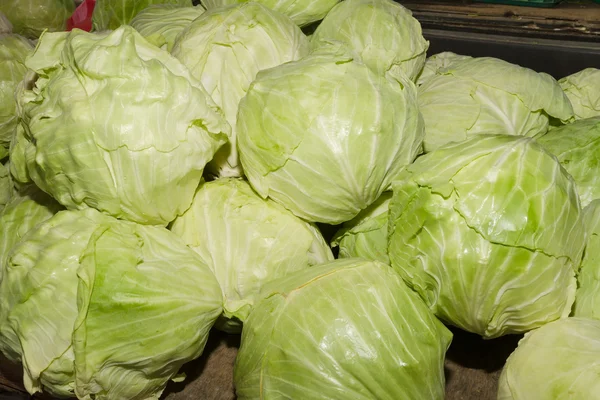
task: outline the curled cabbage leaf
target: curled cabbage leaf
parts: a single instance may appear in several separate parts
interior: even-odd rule
[[[210,10],[192,23],[180,36],[175,43],[172,54],[188,67],[193,76],[198,79],[224,113],[233,130],[229,142],[219,150],[207,168],[210,174],[221,177],[239,177],[243,174],[238,155],[236,120],[239,104],[259,71],[302,58],[308,53],[308,40],[298,27],[288,18],[257,3],[250,2],[232,6]]]
[[[332,241],[332,247],[339,247],[339,258],[345,258],[358,257],[390,264],[387,250],[388,240],[388,214],[389,204],[392,196],[392,192],[384,192],[381,197],[370,206],[361,212],[353,219],[343,224],[343,226],[335,235]]]
[[[446,68],[439,70],[437,75],[429,79],[419,87],[419,107],[425,121],[424,151],[429,152],[447,143],[462,141],[476,134],[502,134],[532,137],[549,131],[550,117],[566,122],[573,118],[573,110],[570,102],[556,81],[550,76],[494,58],[474,58],[453,62]]]
[[[9,165],[0,164],[0,212],[10,200],[13,195],[14,191],[12,180],[10,174]],[[1,270],[1,263],[0,268]]]
[[[15,90],[19,82],[24,78],[27,68],[25,65],[25,58],[32,52],[33,47],[30,41],[19,35],[13,34],[0,35],[0,161],[8,155],[8,151],[17,122],[17,116],[15,94]]]
[[[423,67],[429,43],[423,38],[420,24],[412,15],[411,11],[394,1],[390,0],[347,0],[341,2],[332,9],[318,27],[311,38],[311,47],[318,48],[323,42],[338,41],[347,44],[362,58],[363,62],[378,73],[402,73],[414,80]]]
[[[333,255],[317,228],[301,220],[275,202],[263,199],[255,193],[247,182],[232,178],[225,178],[200,185],[190,209],[173,222],[171,230],[183,239],[186,244],[197,252],[215,274],[221,286],[225,300],[224,317],[219,324],[220,329],[230,332],[239,332],[243,321],[253,303],[254,297],[267,282],[283,277],[295,271],[333,260]]]
[[[75,4],[73,0],[2,0],[0,3],[0,13],[4,14],[10,22],[13,28],[13,32],[27,37],[31,39],[37,39],[45,29],[51,32],[62,31],[65,29],[67,20],[71,15],[75,9]]]
[[[412,162],[421,150],[423,134],[423,122],[416,104],[416,88],[408,78],[377,75],[343,47],[324,48],[298,61],[285,64],[259,73],[240,105],[237,123],[239,148],[245,173],[253,187],[263,197],[269,197],[280,203],[297,215],[309,221],[336,224],[350,220],[376,200],[389,186],[392,180],[404,166]]]
[[[541,400],[574,399],[600,400],[600,363],[600,321],[582,318],[566,318],[548,324],[527,334],[519,343],[518,347],[509,357],[500,377],[499,384],[498,400]]]
[[[43,34],[38,47],[25,64],[39,75],[32,88],[24,87],[18,96],[22,109],[23,129],[19,130],[11,148],[11,167],[19,180],[31,180],[69,209],[95,208],[110,215],[144,224],[165,225],[189,207],[205,166],[215,153],[227,140],[230,130],[221,112],[199,82],[192,77],[186,67],[165,51],[150,44],[128,25],[109,33],[93,34],[78,30],[67,33]]]
[[[569,314],[575,297],[576,283],[575,275],[579,267],[585,242],[585,233],[581,218],[581,209],[574,182],[557,160],[531,138],[506,135],[482,135],[473,137],[463,142],[447,145],[421,157],[403,171],[393,183],[393,196],[390,206],[389,239],[388,250],[392,265],[440,319],[463,329],[490,338],[512,333],[526,332]]]
[[[305,26],[317,21],[322,20],[327,14],[340,0],[257,0],[256,2],[291,18],[293,22],[299,26]],[[248,0],[202,0],[202,3],[208,10],[246,2]]]
[[[239,400],[284,398],[295,399],[309,398],[329,400],[340,399],[423,399],[440,400],[444,398],[444,358],[452,337],[451,333],[427,308],[415,293],[409,289],[392,269],[382,263],[355,259],[345,259],[300,271],[267,285],[261,293],[262,298],[250,315],[244,327],[240,349],[235,364],[234,379],[237,395]]]
[[[160,4],[164,4],[173,5],[181,7],[188,7],[192,6],[192,0],[96,0],[92,17],[93,30],[97,31],[114,30],[123,25],[129,24],[135,18],[137,14],[151,5]]]
[[[557,157],[561,164],[574,179],[577,187],[582,206],[587,206],[592,200],[600,198],[600,117],[574,121],[575,122],[552,129],[546,134],[536,138],[538,142],[550,152]]]
[[[473,57],[461,55],[451,52],[440,52],[442,53],[434,54],[426,59],[423,68],[418,77],[417,81],[417,85],[420,86],[433,77],[442,73],[442,70],[449,67],[454,62],[470,59]]]
[[[600,117],[600,69],[592,68],[588,68],[581,71],[561,79],[559,83],[569,99],[573,107],[576,119],[582,119],[594,117]]]
[[[577,317],[582,317],[600,319],[600,200],[593,200],[584,210],[584,219],[587,233],[586,246],[583,259],[581,264],[581,268],[577,277],[578,285],[575,302],[573,309],[573,315]]]
[[[11,360],[23,362],[25,387],[31,394],[43,389],[54,395],[91,399],[143,399],[158,398],[168,381],[174,378],[181,366],[201,354],[211,328],[222,309],[221,290],[213,274],[200,258],[175,235],[165,229],[116,220],[93,209],[60,212],[31,231],[16,245],[6,265],[4,278],[0,287],[0,350]]]
[[[204,13],[205,9],[201,6],[187,7],[181,7],[169,4],[160,4],[147,7],[136,15],[131,22],[131,26],[135,29],[147,40],[158,47],[171,51],[174,43],[178,35],[194,20]]]

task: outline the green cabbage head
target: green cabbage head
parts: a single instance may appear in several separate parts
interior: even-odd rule
[[[550,76],[494,58],[473,58],[453,62],[446,68],[440,69],[437,74],[419,87],[419,106],[425,121],[425,133],[424,148],[427,153],[447,143],[462,141],[476,134],[502,134],[532,137],[547,132],[552,118],[566,122],[573,118],[573,110],[569,100],[556,81]]]
[[[551,153],[555,155],[563,166],[575,181],[583,208],[593,200],[600,198],[600,117],[577,120],[578,121],[552,129],[544,135],[537,137],[537,141]]]
[[[582,317],[600,319],[600,200],[593,200],[584,210],[584,219],[587,231],[586,246],[581,268],[577,277],[578,286],[575,303],[573,309],[573,315],[577,317]]]
[[[182,7],[170,4],[160,4],[150,6],[138,13],[131,21],[131,26],[135,29],[147,40],[158,47],[171,51],[176,38],[190,23],[204,13],[205,9],[201,6],[187,7]]]
[[[208,172],[214,176],[227,177],[238,177],[243,175],[238,153],[236,120],[240,101],[246,94],[250,85],[259,71],[302,58],[308,54],[309,40],[290,19],[258,3],[251,2],[237,5],[209,10],[189,26],[178,38],[171,53],[188,67],[193,76],[198,79],[224,113],[233,130],[229,143],[222,147],[208,166]]]
[[[130,24],[136,15],[143,10],[152,5],[159,4],[166,4],[184,7],[188,7],[192,6],[191,0],[96,0],[92,18],[93,30],[97,31],[114,30],[123,25]]]
[[[0,349],[10,360],[23,362],[25,386],[30,393],[44,390],[55,396],[76,396],[81,399],[157,399],[169,380],[175,377],[180,367],[201,354],[211,327],[220,313],[223,299],[218,283],[210,270],[197,255],[168,230],[114,219],[92,209],[60,212],[31,231],[16,246],[9,257],[0,289]]]
[[[356,259],[345,259],[297,272],[266,286],[261,293],[262,300],[258,303],[245,323],[240,350],[235,363],[234,380],[238,399],[315,399],[332,400],[341,398],[350,400],[375,399],[416,399],[439,400],[444,399],[444,358],[452,337],[450,332],[427,308],[415,293],[408,288],[390,267],[382,263]]]
[[[289,17],[296,24],[302,27],[323,19],[327,14],[340,0],[257,0],[257,2],[271,9]],[[209,10],[231,5],[249,2],[246,0],[202,0],[202,4]]]
[[[359,213],[355,218],[343,224],[342,228],[336,233],[332,241],[332,246],[339,247],[339,258],[345,258],[358,257],[390,264],[388,253],[388,214],[389,204],[392,196],[392,192],[384,192],[380,198],[367,208]]]
[[[500,377],[499,385],[498,400],[552,400],[563,399],[600,400],[600,363],[600,321],[582,318],[566,318],[548,324],[527,334],[519,343],[518,347],[509,357]]]
[[[0,3],[0,13],[4,14],[13,26],[13,32],[27,37],[31,39],[37,39],[42,33],[46,29],[51,32],[62,31],[65,29],[67,20],[71,15],[75,9],[75,4],[73,0],[2,0]]]
[[[569,99],[573,107],[575,114],[575,118],[582,119],[600,116],[600,69],[592,68],[588,68],[581,71],[561,79],[559,83]]]
[[[451,52],[440,52],[442,53],[434,54],[426,59],[424,66],[417,79],[417,85],[420,86],[431,78],[441,74],[444,69],[449,67],[452,63],[464,60],[471,59],[473,57],[461,55]]]
[[[19,180],[31,180],[69,209],[95,208],[112,216],[145,224],[165,225],[189,207],[205,166],[220,146],[226,142],[230,129],[218,108],[206,92],[181,63],[166,52],[147,42],[132,27],[124,26],[112,32],[93,34],[78,30],[67,33],[43,34],[38,47],[25,64],[38,74],[39,78],[31,89],[24,86],[18,97],[22,109],[23,129],[19,130],[11,148],[11,166]]]
[[[417,291],[434,313],[445,322],[489,338],[511,333],[525,332],[569,314],[574,300],[576,287],[575,275],[580,264],[585,240],[585,233],[581,218],[581,210],[575,184],[557,160],[531,138],[507,135],[480,135],[459,143],[450,144],[419,158],[402,172],[393,184],[393,197],[390,205],[389,240],[388,250],[392,265],[412,288]]]
[[[280,203],[300,217],[309,221],[336,224],[350,220],[376,200],[389,186],[392,180],[404,166],[412,162],[420,151],[423,135],[423,122],[416,104],[416,89],[411,81],[401,76],[378,75],[365,65],[354,55],[342,47],[334,47],[320,50],[298,61],[285,64],[259,73],[240,105],[237,123],[239,148],[245,173],[253,187],[262,197],[269,197]]]
[[[215,274],[221,286],[225,300],[224,314],[218,328],[231,332],[238,332],[253,303],[254,297],[267,282],[283,277],[293,272],[333,260],[333,255],[317,228],[298,218],[278,204],[270,200],[264,200],[254,192],[247,182],[232,178],[224,178],[201,185],[190,208],[173,222],[171,230],[183,239],[186,244],[197,252]]]
[[[423,38],[420,24],[412,15],[411,11],[392,0],[345,0],[334,7],[320,24],[311,38],[311,46],[316,49],[325,42],[338,41],[349,45],[356,53],[360,55],[365,64],[372,68],[378,73],[402,73],[414,80],[423,67],[429,43]]]
[[[8,151],[17,122],[15,92],[18,83],[24,78],[27,68],[25,65],[25,58],[32,52],[33,47],[30,41],[19,35],[13,34],[0,34],[0,161],[8,155]]]

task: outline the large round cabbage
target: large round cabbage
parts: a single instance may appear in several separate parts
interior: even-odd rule
[[[32,56],[25,64],[40,75],[31,91],[26,88],[20,94],[24,129],[20,130],[11,151],[11,162],[20,180],[28,175],[38,186],[68,208],[77,209],[92,207],[116,217],[146,224],[165,225],[188,208],[202,176],[203,170],[218,148],[226,142],[229,128],[220,111],[200,84],[178,60],[146,41],[131,27],[125,26],[111,33],[92,34],[78,30],[67,33],[44,34]]]
[[[261,199],[251,188],[247,182],[231,178],[226,178],[203,184],[198,190],[190,209],[172,223],[172,231],[183,238],[184,242],[198,253],[215,274],[221,286],[225,300],[224,311],[225,319],[218,328],[232,332],[240,332],[240,322],[252,306],[254,297],[265,283],[287,275],[298,270],[333,260],[333,254],[316,228],[298,218],[275,202]]]
[[[388,250],[392,265],[412,288],[417,291],[438,317],[451,324],[489,338],[511,333],[525,332],[569,314],[575,297],[576,283],[575,277],[582,255],[585,235],[575,184],[556,159],[530,138],[505,135],[481,135],[463,142],[445,146],[420,158],[404,170],[393,184],[394,193],[390,207],[389,244]]]
[[[419,106],[425,121],[425,131],[424,150],[429,152],[449,142],[461,141],[477,134],[506,134],[532,137],[548,130],[551,117],[566,122],[574,116],[570,102],[556,81],[550,76],[494,58],[473,58],[452,62],[447,68],[439,69],[437,75],[429,79],[419,87]]]
[[[188,67],[193,76],[200,80],[205,88],[223,111],[232,129],[231,141],[220,149],[208,167],[210,173],[217,176],[230,177],[241,176],[242,172],[237,149],[236,120],[239,104],[259,71],[302,58],[308,53],[308,40],[298,27],[288,18],[257,3],[250,2],[232,6],[210,10],[191,24],[180,36],[175,43],[172,54]]]
[[[132,20],[130,25],[134,28],[145,38],[151,43],[166,50],[171,51],[175,41],[179,34],[197,18],[206,11],[202,6],[188,7],[180,7],[176,5],[166,4],[159,4],[148,7],[137,14]]]
[[[518,347],[509,357],[500,377],[499,385],[498,400],[555,400],[559,399],[588,400],[600,400],[600,363],[600,321],[581,318],[568,318],[553,322],[525,335]]]
[[[573,107],[577,119],[596,117],[600,117],[600,69],[592,68],[588,68],[576,73],[560,79],[559,83],[569,99]]]
[[[355,259],[346,259],[300,271],[271,284],[262,291],[263,300],[255,307],[244,326],[241,345],[235,364],[234,379],[238,399],[320,399],[324,400],[401,399],[416,399],[439,400],[444,399],[444,360],[452,335],[430,312],[414,292],[409,289],[392,269],[381,263]]]
[[[73,0],[2,0],[0,3],[0,13],[4,14],[13,26],[13,32],[27,37],[31,39],[37,39],[46,29],[52,32],[65,30],[67,20],[71,15],[75,8],[75,4]]]
[[[423,134],[423,122],[416,105],[416,92],[414,84],[406,78],[378,75],[342,48],[333,48],[314,53],[299,61],[289,63],[259,73],[240,105],[238,117],[238,144],[245,173],[253,186],[261,196],[274,199],[299,216],[310,221],[335,224],[350,220],[379,197],[403,167],[412,162],[421,149]]]
[[[168,4],[183,7],[192,6],[192,0],[96,0],[92,17],[93,28],[95,31],[114,30],[123,25],[129,24],[137,14],[149,6],[156,4]]]
[[[168,381],[173,378],[184,363],[200,355],[206,342],[209,330],[221,312],[222,300],[221,290],[213,274],[197,255],[168,230],[118,220],[89,209],[81,211],[63,211],[36,227],[15,247],[5,267],[5,275],[0,287],[0,349],[10,360],[23,362],[25,386],[31,394],[44,388],[53,395],[100,399],[145,399],[158,398]]]
[[[576,184],[583,208],[593,200],[600,198],[600,117],[594,118],[580,120],[551,130],[543,136],[536,138],[539,143],[558,158],[561,164],[574,179]]]
[[[573,309],[573,316],[600,319],[600,200],[595,200],[588,205],[584,211],[584,219],[587,233],[585,253],[581,264],[581,268],[577,277],[578,286],[575,303]]]
[[[314,22],[322,20],[327,14],[340,0],[257,0],[256,2],[291,18],[294,23],[300,26],[304,26]],[[248,2],[246,0],[202,0],[202,4],[208,9],[218,8],[230,5]]]
[[[413,17],[411,11],[392,0],[345,0],[334,7],[320,24],[311,38],[311,46],[316,49],[323,44],[332,41],[337,41],[347,44],[361,57],[365,64],[374,69],[378,73],[390,72],[395,73],[401,72],[407,75],[410,79],[414,80],[425,64],[426,52],[429,45],[422,35],[420,23]]]
[[[339,246],[339,258],[358,257],[382,262],[386,264],[390,263],[387,250],[388,242],[388,210],[390,201],[392,196],[392,192],[385,192],[379,199],[370,206],[361,212],[353,219],[343,224],[342,228],[336,233],[332,241],[332,246]]]
[[[25,58],[32,52],[33,48],[31,42],[19,35],[8,34],[6,35],[0,34],[0,161],[8,155],[8,151],[17,122],[15,95],[15,90],[18,83],[24,78],[27,68],[25,65]]]

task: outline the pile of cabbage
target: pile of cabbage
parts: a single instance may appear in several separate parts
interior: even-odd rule
[[[491,339],[510,334],[527,334],[507,363],[500,380],[499,399],[599,398],[600,308],[600,70],[588,69],[559,80],[501,60],[444,53],[427,56],[428,45],[417,20],[402,6],[390,0],[206,1],[196,7],[187,1],[96,1],[93,32],[63,31],[64,25],[34,21],[29,2],[2,2],[3,27],[0,42],[0,353],[22,367],[26,390],[82,399],[159,399],[169,381],[182,381],[181,366],[201,356],[211,329],[242,335],[233,378],[238,398],[401,399],[443,399],[445,390],[444,359],[452,339],[448,325]]]

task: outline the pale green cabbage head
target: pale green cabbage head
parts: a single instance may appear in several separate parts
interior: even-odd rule
[[[75,9],[75,4],[73,0],[2,0],[0,3],[0,13],[4,14],[13,26],[13,32],[27,37],[31,39],[37,39],[46,28],[49,32],[63,31],[66,27],[66,22]],[[102,0],[97,1],[99,4]]]
[[[462,141],[476,134],[502,134],[532,137],[546,132],[550,125],[550,117],[566,122],[572,119],[573,111],[570,102],[556,81],[550,76],[494,58],[474,58],[453,62],[446,68],[439,70],[437,75],[432,77],[419,87],[419,106],[425,121],[425,131],[424,150],[429,152],[447,143]]]
[[[253,191],[247,182],[232,178],[224,178],[201,185],[196,194],[191,208],[173,222],[171,230],[183,239],[186,244],[197,252],[215,274],[221,286],[225,300],[223,317],[218,328],[231,332],[240,332],[241,324],[253,304],[254,297],[267,282],[283,277],[293,272],[333,260],[333,255],[317,228],[298,218],[278,204],[270,200],[264,200]]]
[[[204,13],[205,9],[201,6],[185,7],[169,4],[158,4],[146,8],[137,14],[131,21],[131,26],[135,29],[147,40],[158,47],[171,51],[176,38],[194,20]]]
[[[0,161],[8,155],[8,151],[17,122],[17,116],[15,94],[15,90],[19,82],[24,78],[27,68],[25,65],[25,58],[32,52],[33,47],[30,41],[19,35],[13,34],[0,34]]]
[[[574,300],[576,285],[575,275],[579,267],[585,241],[585,234],[575,184],[557,160],[531,138],[505,135],[482,135],[443,147],[418,159],[401,173],[393,184],[394,194],[390,205],[389,254],[393,266],[439,318],[462,329],[490,338],[512,333],[526,332],[569,314]]]
[[[295,399],[417,399],[440,400],[444,398],[444,358],[452,337],[450,331],[434,317],[414,292],[410,290],[390,267],[381,263],[356,259],[346,259],[300,271],[267,285],[261,293],[263,300],[258,303],[246,321],[242,335],[241,347],[236,359],[234,378],[237,395],[239,400],[284,398]]]
[[[31,89],[25,87],[20,94],[24,129],[18,130],[11,151],[11,167],[18,180],[31,180],[69,209],[95,208],[116,217],[146,224],[165,225],[188,208],[202,176],[204,167],[226,140],[230,129],[220,111],[200,84],[178,60],[145,40],[132,27],[124,26],[111,33],[92,34],[78,30],[67,33],[44,34],[27,65],[40,76]]]
[[[193,76],[200,80],[217,105],[221,107],[232,130],[230,141],[218,151],[208,167],[209,174],[224,177],[238,177],[243,174],[238,155],[236,119],[240,102],[259,71],[302,58],[308,54],[309,40],[290,19],[257,3],[250,2],[232,6],[210,10],[191,24],[180,36],[175,43],[172,54],[188,67]]]
[[[309,221],[336,224],[350,220],[376,200],[389,186],[392,180],[404,166],[412,162],[420,151],[423,135],[423,122],[416,105],[416,88],[407,78],[377,75],[350,53],[339,48],[314,53],[301,60],[260,72],[241,103],[237,121],[238,141],[242,164],[251,184],[261,196],[273,198],[300,217]]]
[[[548,324],[525,335],[518,347],[509,357],[500,377],[499,385],[498,400],[555,400],[559,399],[596,400],[600,399],[600,363],[600,321],[582,318],[566,318]]]
[[[390,201],[392,196],[392,192],[384,192],[380,198],[367,208],[359,213],[355,218],[343,224],[342,228],[336,233],[332,241],[332,246],[339,247],[339,257],[343,258],[358,257],[390,264],[388,253],[388,210]]]
[[[575,122],[552,129],[544,135],[536,138],[539,143],[558,158],[561,164],[573,178],[576,184],[583,208],[593,200],[600,198],[600,117],[576,120]]]
[[[192,0],[96,0],[92,18],[93,30],[97,31],[114,30],[123,25],[130,24],[137,14],[151,5],[160,4],[164,4],[173,5],[181,7],[192,7]]]
[[[271,9],[289,17],[296,24],[302,27],[323,19],[327,14],[340,0],[257,0],[256,2],[261,4]],[[202,4],[209,10],[236,4],[249,2],[246,0],[202,0]]]
[[[222,310],[222,294],[215,277],[202,260],[175,235],[167,230],[118,220],[89,209],[81,211],[63,211],[36,227],[15,247],[5,267],[5,275],[0,287],[0,350],[11,360],[23,362],[25,385],[30,394],[43,389],[56,396],[74,396],[83,399],[157,399],[168,381],[174,377],[182,365],[200,355],[206,342],[209,330]]]
[[[362,59],[364,63],[380,74],[387,72],[396,73],[402,73],[414,80],[423,67],[429,43],[423,38],[420,24],[412,15],[411,11],[392,0],[347,0],[341,2],[332,9],[318,27],[311,38],[311,47],[316,48],[330,41],[336,41],[344,43],[351,47]]]
[[[573,315],[577,317],[582,317],[600,319],[600,200],[593,200],[584,210],[584,219],[587,233],[586,244],[583,260],[581,264],[581,268],[577,277],[578,285],[575,302],[573,309]]]
[[[424,66],[417,79],[417,85],[420,86],[431,78],[441,74],[444,69],[450,67],[452,63],[464,60],[471,59],[473,57],[461,55],[451,52],[440,52],[442,53],[434,54],[426,59]]]
[[[592,68],[588,68],[579,72],[563,78],[558,82],[569,99],[573,107],[575,114],[575,118],[580,119],[595,117],[600,117],[600,69]]]

